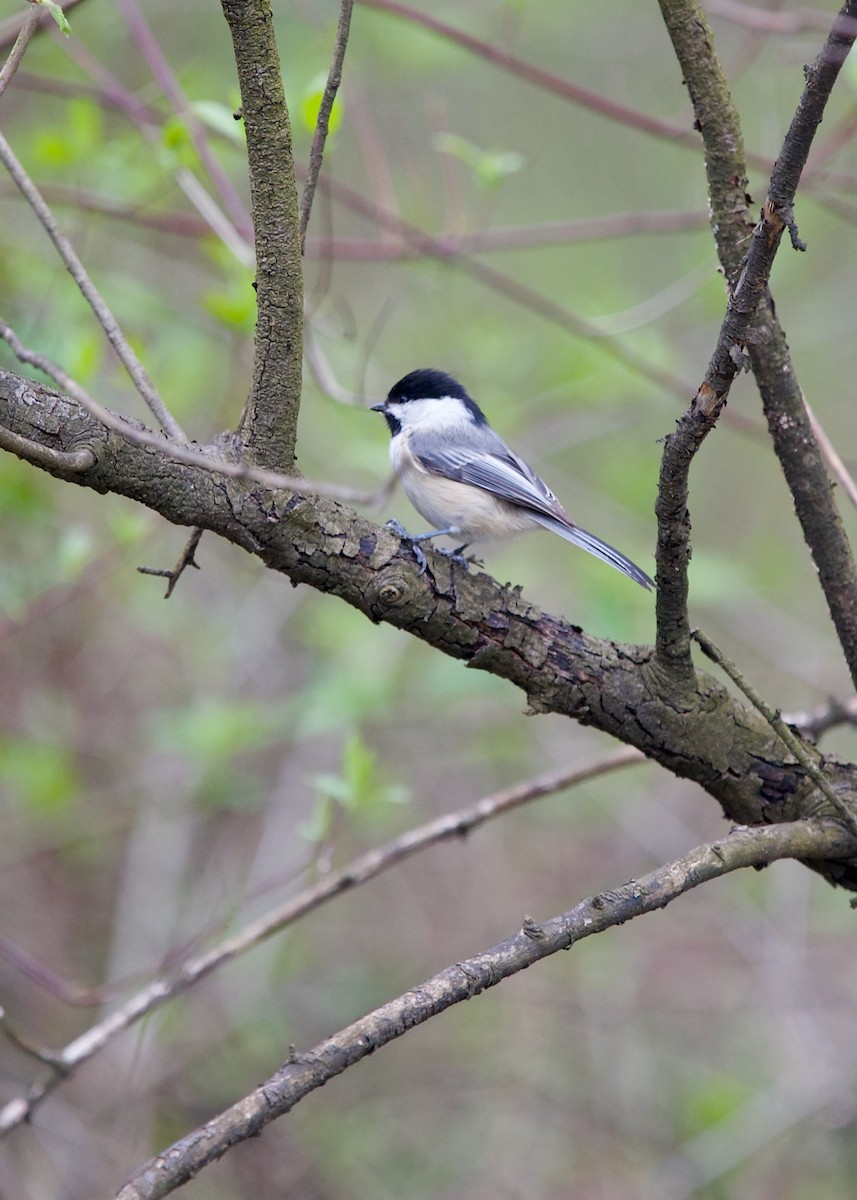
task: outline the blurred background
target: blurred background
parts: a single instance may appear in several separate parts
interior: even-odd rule
[[[12,1030],[56,1050],[153,977],[367,849],[419,823],[543,771],[598,760],[614,743],[559,717],[527,716],[521,694],[281,577],[208,534],[171,599],[136,566],[172,567],[187,535],[127,501],[64,485],[6,455],[0,461],[0,1000]],[[715,343],[725,296],[707,223],[704,167],[687,95],[657,8],[631,0],[416,2],[398,12],[358,3],[305,262],[309,333],[318,371],[306,370],[299,463],[306,475],[372,489],[387,476],[387,429],[366,407],[415,366],[440,366],[462,380],[498,429],[550,483],[575,519],[651,571],[659,444],[695,391]],[[654,916],[588,941],[429,1023],[342,1076],[185,1188],[197,1197],[436,1198],[822,1200],[849,1194],[857,1164],[854,921],[847,897],[791,863],[715,882]],[[110,1196],[133,1167],[273,1074],[294,1043],[299,1052],[444,967],[507,938],[526,913],[544,919],[725,833],[717,805],[696,787],[645,764],[530,805],[457,842],[436,847],[303,919],[117,1038],[0,1145],[0,1192],[5,1200]],[[246,235],[246,165],[230,36],[216,4],[87,0],[70,11],[72,37],[47,29],[34,40],[0,108],[3,130],[50,202],[174,414],[200,443],[236,424],[250,379],[254,308]],[[747,376],[692,468],[692,618],[739,663],[770,703],[792,713],[849,695],[849,680]],[[808,253],[780,252],[771,284],[804,392],[840,454],[853,466],[857,73],[848,61],[817,142],[796,212]],[[0,180],[1,313],[26,344],[59,362],[109,408],[147,418],[77,292],[12,183]],[[755,210],[829,18],[789,3],[749,6],[707,4],[744,126]],[[636,643],[653,639],[653,598],[595,560],[545,533],[484,554],[490,572],[595,635]],[[299,165],[305,164],[338,16],[333,0],[273,0]],[[47,1073],[0,1035],[0,1102]],[[400,492],[374,518],[424,528]],[[848,726],[825,735],[824,750],[853,758],[857,736]],[[476,40],[468,48],[430,25],[443,21]],[[0,0],[0,36],[24,6]],[[199,159],[198,129],[215,161],[212,174]],[[487,60],[478,43],[503,51],[505,65]],[[1,346],[0,366],[22,370]]]

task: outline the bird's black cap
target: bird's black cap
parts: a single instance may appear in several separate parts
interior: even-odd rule
[[[401,403],[405,401],[449,397],[465,400],[471,399],[461,384],[448,374],[438,369],[423,368],[412,371],[396,383],[390,390],[387,399]]]
[[[487,424],[486,418],[478,406],[459,382],[447,373],[434,368],[421,368],[410,372],[395,384],[388,393],[387,402],[404,403],[411,401],[450,398],[458,399],[466,407],[474,424]],[[380,411],[384,411],[383,406],[376,406]]]

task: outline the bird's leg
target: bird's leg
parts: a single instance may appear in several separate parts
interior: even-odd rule
[[[467,564],[479,567],[484,567],[484,562],[476,557],[475,555],[471,555],[464,557],[464,552],[468,547],[469,543],[465,543],[452,552],[451,556],[457,560],[462,560]],[[444,553],[444,551],[439,552]]]
[[[440,529],[416,535],[411,534],[395,519],[390,519],[385,523],[388,528],[402,539],[410,543],[421,574],[425,573],[428,564],[425,556],[418,543],[442,536],[451,536],[460,531],[454,528]],[[466,548],[466,543],[458,552],[435,547],[436,552],[449,558],[467,570],[469,565],[468,560],[463,557],[460,551]]]

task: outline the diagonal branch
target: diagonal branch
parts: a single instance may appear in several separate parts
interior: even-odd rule
[[[700,672],[681,698],[657,667],[651,647],[625,645],[598,638],[538,609],[511,586],[503,586],[486,574],[463,572],[434,551],[428,554],[429,569],[421,574],[409,544],[333,500],[292,491],[282,493],[175,461],[153,445],[139,446],[102,425],[72,399],[0,369],[0,425],[63,452],[87,445],[96,447],[97,464],[68,478],[71,483],[132,498],[176,524],[204,527],[258,557],[269,568],[348,603],[374,622],[387,622],[475,669],[489,672],[523,690],[533,712],[558,712],[634,745],[678,776],[694,780],[718,801],[729,819],[740,824],[780,823],[819,813],[832,815],[807,770],[797,763],[760,714],[741,705],[720,682]],[[857,767],[825,758],[823,767],[831,784],[849,806],[857,794]],[[857,889],[857,866],[815,865],[830,881]],[[819,751],[809,746],[810,757],[821,764]]]
[[[687,607],[690,524],[687,508],[690,464],[697,450],[718,420],[733,381],[749,355],[768,413],[784,402],[781,389],[795,382],[784,338],[765,300],[771,268],[784,231],[788,228],[794,248],[803,249],[792,214],[794,195],[818,124],[857,26],[843,19],[857,9],[857,0],[846,3],[807,79],[807,84],[772,176],[769,194],[742,263],[740,258],[746,233],[746,175],[740,129],[713,45],[713,36],[695,0],[661,0],[661,9],[688,86],[705,144],[713,222],[719,255],[732,286],[718,340],[703,381],[690,407],[665,442],[658,497],[658,663],[676,679],[692,684],[691,638]],[[794,479],[793,491],[806,490],[807,523],[823,524],[826,537],[821,557],[831,568],[828,581],[821,581],[855,681],[857,677],[857,586],[852,558],[833,501],[822,458],[818,451],[818,471]],[[799,418],[786,406],[792,428],[773,432],[778,453],[786,469],[780,442],[799,443],[805,456],[807,442],[797,432],[798,420],[814,445],[802,401]],[[821,544],[821,529],[811,546]]]
[[[26,14],[18,34],[7,58],[0,72],[0,96],[5,91],[15,74],[32,37],[45,14],[44,9],[33,5]]]
[[[257,314],[255,356],[252,383],[241,420],[240,431],[249,459],[261,467],[288,472],[294,468],[302,373],[303,283],[297,199],[290,120],[284,92],[269,0],[220,0],[231,32],[242,102],[242,114],[246,131],[257,271]]]
[[[525,804],[608,773],[644,761],[640,752],[624,747],[588,765],[543,774],[483,798],[463,808],[424,823],[355,858],[339,870],[325,874],[319,880],[208,949],[187,959],[177,967],[151,981],[58,1052],[44,1052],[54,1072],[44,1080],[34,1083],[25,1094],[6,1102],[0,1109],[0,1137],[31,1118],[38,1106],[76,1069],[112,1043],[123,1032],[218,969],[322,905],[359,886],[414,855],[441,842],[465,836],[488,821]]]
[[[283,1067],[248,1095],[139,1168],[117,1195],[117,1200],[156,1200],[171,1193],[237,1144],[260,1134],[269,1123],[290,1111],[307,1096],[372,1053],[458,1003],[465,1001],[561,950],[568,950],[586,937],[662,908],[699,884],[749,866],[757,867],[784,858],[835,857],[846,850],[849,840],[839,827],[808,821],[767,828],[733,830],[727,837],[699,848],[640,879],[580,902],[573,909],[540,924],[525,915],[520,931],[499,945],[458,963],[370,1013],[303,1054],[292,1053]]]
[[[50,209],[4,136],[0,132],[0,159],[48,235],[71,276],[89,305],[139,393],[158,421],[162,429],[173,439],[187,441],[182,429],[163,403],[145,369],[127,340],[114,316],[91,279],[69,240],[63,232]]]
[[[301,245],[303,250],[318,179],[320,174],[333,106],[341,81],[343,63],[349,35],[351,18],[354,0],[341,0],[340,10],[331,65],[318,113],[310,154],[309,165],[300,204],[300,221]]]

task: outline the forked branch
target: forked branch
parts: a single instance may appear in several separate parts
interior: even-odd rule
[[[768,197],[743,257],[746,228],[746,173],[740,129],[704,15],[695,0],[661,0],[661,8],[689,89],[705,146],[712,210],[719,255],[731,287],[726,312],[712,358],[695,398],[665,442],[658,495],[658,662],[676,680],[692,685],[691,637],[687,603],[690,548],[689,471],[695,453],[717,421],[738,371],[751,362],[762,392],[775,446],[790,484],[795,502],[853,678],[857,681],[857,574],[833,498],[823,459],[812,435],[783,335],[767,298],[769,274],[784,231],[788,229],[794,248],[803,249],[791,209],[801,173],[841,65],[855,37],[857,0],[850,0],[843,7],[813,67],[807,73],[806,87],[773,172]]]

